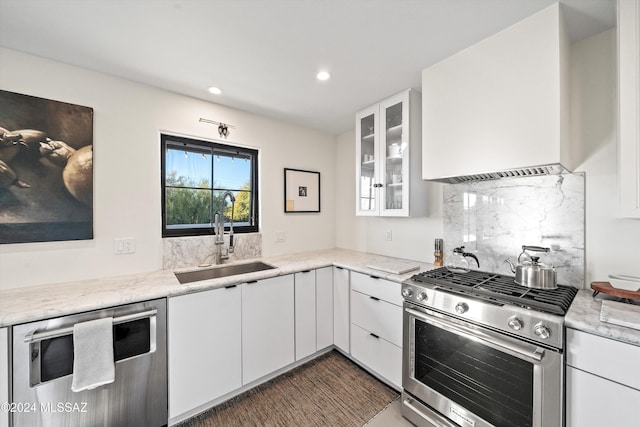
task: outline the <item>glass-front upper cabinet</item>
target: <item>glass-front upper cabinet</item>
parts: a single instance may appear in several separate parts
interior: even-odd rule
[[[362,215],[378,215],[379,202],[378,191],[378,187],[379,183],[378,179],[379,171],[378,159],[379,145],[379,134],[377,129],[379,121],[379,109],[377,104],[376,106],[360,111],[356,116],[356,156],[357,160],[356,171],[356,189],[357,193],[356,208],[357,214]]]
[[[421,173],[419,166],[421,159],[420,106],[420,93],[413,90],[407,90],[356,113],[356,186],[357,192],[356,215],[403,216],[415,216],[426,212],[425,184],[421,179]],[[416,200],[410,210],[410,199],[421,197],[421,200]]]

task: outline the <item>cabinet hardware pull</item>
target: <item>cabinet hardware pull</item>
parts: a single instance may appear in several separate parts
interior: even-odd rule
[[[256,280],[252,280],[254,281],[247,281],[246,284],[254,284],[259,282]]]
[[[303,270],[305,271],[301,271],[301,273],[310,273],[310,270]]]
[[[369,275],[370,278],[375,279],[381,279],[378,277],[373,275]]]
[[[370,333],[370,337],[371,336],[375,338],[378,339],[381,338],[377,335],[373,333]]]
[[[370,296],[370,300],[371,299],[375,301],[380,301],[380,299],[376,297],[372,296]]]
[[[337,269],[343,270],[344,268],[339,266],[335,266],[336,270]]]
[[[234,284],[232,285],[228,285],[223,288],[227,289],[235,288],[237,285]]]

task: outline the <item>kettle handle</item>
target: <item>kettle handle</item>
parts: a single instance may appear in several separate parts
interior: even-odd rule
[[[518,261],[519,265],[521,262],[521,258],[524,254],[530,258],[531,258],[526,252],[526,251],[539,252],[543,252],[547,253],[550,252],[550,248],[546,247],[527,245],[523,245],[522,247],[522,251],[518,257]]]

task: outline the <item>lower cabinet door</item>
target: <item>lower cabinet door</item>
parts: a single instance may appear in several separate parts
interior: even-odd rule
[[[250,383],[283,367],[294,362],[295,353],[294,334],[294,275],[286,275],[242,284],[242,371],[243,385]]]
[[[350,291],[350,281],[349,279],[350,271],[340,267],[334,267],[333,272],[333,330],[334,344],[343,351],[348,354],[350,353],[350,305],[349,301]]]
[[[316,270],[312,271],[305,271],[294,274],[295,286],[295,359],[299,360],[316,352]]]
[[[330,346],[334,343],[333,334],[333,267],[324,267],[316,270],[316,323],[317,327],[316,346],[316,350],[321,350]]]
[[[351,328],[351,354],[354,358],[379,375],[389,381],[399,389],[402,383],[402,349],[395,345],[352,323]]]
[[[169,379],[169,419],[175,418],[241,387],[242,383],[241,360],[241,288],[237,286],[195,293],[174,297],[168,299],[168,357]]]
[[[566,423],[567,427],[601,427],[605,426],[626,427],[634,427],[639,425],[638,416],[638,406],[640,402],[640,391],[572,367],[567,365],[566,375],[567,379],[567,388]]]

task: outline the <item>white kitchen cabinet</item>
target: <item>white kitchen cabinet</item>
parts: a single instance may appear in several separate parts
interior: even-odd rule
[[[620,204],[620,216],[624,217],[639,218],[640,214],[640,153],[640,96],[640,31],[640,5],[637,0],[618,0],[617,32],[618,38],[618,98],[619,104],[618,121],[618,177]]]
[[[640,347],[567,328],[567,377],[567,418],[567,427],[597,427],[604,426],[629,427],[637,425],[637,408],[640,403],[640,372],[637,368],[637,362],[640,358]]]
[[[401,286],[399,283],[376,277],[356,272],[352,272],[350,277],[351,289],[362,293],[373,296],[399,306],[402,306],[404,300],[401,294]]]
[[[350,354],[350,306],[349,302],[350,296],[350,271],[341,267],[333,267],[333,330],[334,344],[346,354]]]
[[[321,350],[334,344],[333,331],[333,267],[324,267],[316,270],[316,350]]]
[[[356,113],[356,215],[369,216],[417,216],[426,214],[426,206],[424,202],[426,195],[426,184],[422,181],[420,173],[421,147],[420,92],[409,89]]]
[[[8,328],[0,328],[0,404],[9,402],[9,363],[8,340]],[[9,412],[7,411],[0,410],[0,427],[8,427],[9,423]]]
[[[351,328],[351,334],[352,356],[366,368],[367,368],[399,389],[401,388],[402,380],[402,348],[392,344],[370,332],[352,323]]]
[[[242,284],[242,381],[244,386],[295,361],[294,326],[295,319],[294,310],[294,275],[286,275]]]
[[[566,374],[567,382],[567,427],[600,427],[604,426],[627,427],[638,427],[638,416],[637,412],[640,401],[640,391],[631,388],[578,369],[568,366]]]
[[[571,156],[569,128],[569,41],[565,32],[560,6],[555,4],[423,70],[422,75],[422,173],[424,179],[451,182],[448,178],[553,164],[561,164],[570,171],[575,165]]]
[[[316,352],[316,270],[308,270],[294,274],[295,288],[295,360],[299,360]]]
[[[214,400],[242,386],[241,325],[241,288],[236,286],[172,297],[168,299],[168,356],[169,378],[169,418],[173,419]]]
[[[373,296],[365,294],[352,290],[351,299],[351,314],[352,324],[355,324],[366,330],[367,330],[397,346],[402,348],[402,307],[392,304]]]
[[[362,364],[397,387],[401,389],[402,375],[402,298],[400,294],[400,284],[371,276],[351,271],[351,294],[350,298],[351,314],[351,355]]]

